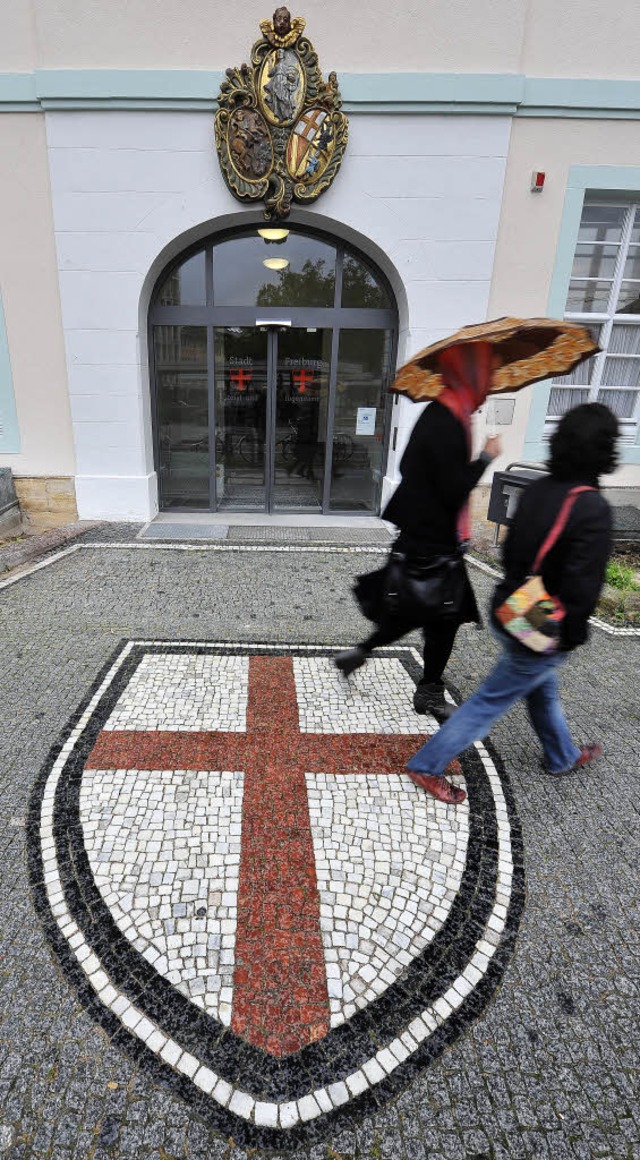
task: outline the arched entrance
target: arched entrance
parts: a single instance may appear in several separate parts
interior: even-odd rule
[[[318,232],[294,226],[277,231],[253,225],[230,235],[218,235],[179,257],[158,279],[149,311],[155,450],[161,510],[237,512],[378,513],[383,472],[387,454],[389,399],[387,389],[395,364],[397,310],[386,278],[353,248]]]

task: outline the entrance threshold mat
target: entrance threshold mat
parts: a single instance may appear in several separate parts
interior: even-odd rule
[[[177,540],[181,541],[198,540],[222,540],[228,538],[229,526],[225,525],[174,523],[161,523],[151,524],[139,533],[137,538],[143,540]]]

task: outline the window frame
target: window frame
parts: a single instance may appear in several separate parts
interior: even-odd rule
[[[614,325],[630,325],[640,327],[640,313],[615,313],[623,282],[634,281],[623,276],[632,245],[637,246],[640,253],[640,241],[632,241],[634,228],[640,228],[640,199],[602,196],[595,193],[586,196],[583,202],[573,256],[574,263],[580,247],[589,244],[579,239],[585,209],[600,207],[615,207],[623,210],[624,216],[620,241],[615,244],[606,240],[599,244],[617,247],[618,251],[612,278],[607,311],[574,311],[566,309],[571,293],[571,284],[577,280],[584,282],[609,280],[596,277],[577,278],[573,277],[573,262],[565,299],[564,318],[598,330],[600,353],[594,356],[590,382],[582,384],[568,381],[569,375],[552,379],[543,428],[543,439],[548,440],[555,429],[562,413],[552,415],[549,408],[555,387],[587,395],[582,401],[606,403],[606,392],[620,390],[633,392],[636,396],[631,416],[618,419],[621,443],[634,445],[640,424],[640,383],[636,386],[622,384],[615,386],[603,383],[605,367],[609,359],[637,359],[640,365],[640,354],[608,351]],[[597,399],[601,391],[605,398]],[[640,280],[637,282],[640,297]]]

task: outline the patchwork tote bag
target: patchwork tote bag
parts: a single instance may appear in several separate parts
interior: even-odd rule
[[[552,653],[558,649],[561,637],[562,622],[565,616],[565,610],[560,599],[547,592],[540,573],[545,558],[563,531],[574,503],[581,492],[596,490],[588,486],[580,486],[569,490],[554,523],[536,556],[530,577],[496,609],[495,614],[505,631],[530,650],[542,654]]]

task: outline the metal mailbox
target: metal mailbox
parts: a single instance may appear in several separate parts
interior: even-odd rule
[[[508,465],[505,471],[494,473],[490,495],[487,520],[496,524],[494,544],[498,543],[499,530],[502,525],[509,526],[513,521],[520,497],[525,488],[536,479],[548,474],[547,468],[540,464],[515,462]]]

